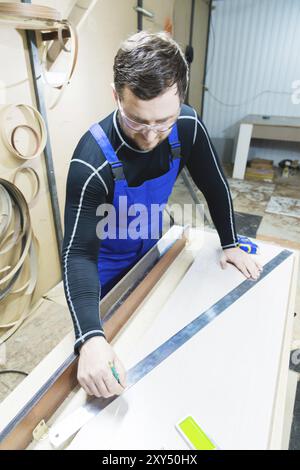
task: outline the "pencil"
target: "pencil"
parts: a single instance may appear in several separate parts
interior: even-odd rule
[[[109,366],[111,370],[113,375],[120,385],[124,388],[121,383],[120,380],[119,375],[114,365],[110,362],[109,361]]]

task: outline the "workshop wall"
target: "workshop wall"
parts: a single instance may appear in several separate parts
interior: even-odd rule
[[[51,142],[61,215],[63,219],[65,196],[65,186],[69,163],[75,147],[81,136],[93,122],[101,119],[113,109],[113,101],[110,86],[112,79],[112,61],[119,44],[124,37],[136,30],[136,14],[132,8],[132,1],[121,0],[118,4],[118,8],[111,8],[111,1],[97,1],[93,12],[78,29],[79,39],[79,53],[77,67],[72,80],[59,104],[52,110],[48,109],[57,92],[44,86],[49,128],[49,138]],[[30,209],[33,229],[38,241],[39,248],[38,257],[38,276],[37,285],[33,299],[33,304],[51,288],[61,280],[61,273],[45,165],[44,156],[42,155],[36,159],[24,164],[35,169],[40,179],[41,187],[39,195]],[[1,61],[0,106],[12,103],[25,103],[36,107],[30,75],[29,59],[24,31],[18,31],[8,26],[0,26],[0,55]],[[17,168],[25,163],[8,153],[0,138],[0,171],[1,177],[11,181]],[[1,304],[1,325],[17,319],[23,304],[22,296],[9,296],[6,302]],[[19,175],[16,183],[29,201],[31,193],[31,183],[25,175]],[[62,53],[55,64],[55,70],[65,70],[66,54]],[[69,8],[71,2],[40,2],[45,5],[57,7],[63,5]],[[26,143],[27,151],[32,144],[30,137]],[[16,122],[17,116],[10,116],[10,120]],[[1,267],[5,261],[2,257]],[[6,130],[9,132],[9,122]],[[21,113],[17,110],[14,114]]]
[[[166,28],[170,22],[172,26],[173,36],[180,45],[184,52],[189,42],[192,0],[166,0],[162,2],[159,0],[144,0],[144,7],[155,14],[154,20],[147,18],[143,18],[143,29],[154,31],[158,31]],[[195,108],[199,114],[201,114],[203,82],[205,62],[207,36],[209,12],[209,0],[196,0],[195,4],[193,38],[194,58],[193,62],[191,66],[190,77],[189,104]]]
[[[25,162],[13,156],[5,147],[0,138],[0,173],[2,178],[12,181],[16,170],[21,166],[28,166],[34,168],[39,177],[41,187],[40,192],[30,209],[31,218],[33,229],[39,243],[38,268],[39,273],[35,299],[38,298],[60,279],[59,260],[47,181],[45,164],[42,155],[34,160]],[[23,103],[35,106],[30,80],[28,74],[26,55],[24,51],[24,43],[25,37],[24,33],[5,26],[1,26],[0,31],[1,84],[0,108],[3,109],[4,105],[10,104]],[[25,175],[20,174],[16,182],[28,201],[31,196],[31,183]],[[9,123],[21,122],[20,110],[10,113],[2,128],[3,132],[9,132],[10,128]],[[29,137],[26,146],[27,150],[32,147],[32,142]],[[1,267],[5,260],[1,258]],[[17,307],[12,304],[13,309]],[[1,305],[1,309],[5,306]],[[28,122],[28,115],[26,121]]]
[[[300,106],[291,97],[299,98],[300,63],[299,56],[300,29],[299,24],[300,12],[298,0],[244,0],[240,2],[233,0],[213,2],[209,40],[206,84],[209,89],[205,92],[204,119],[218,153],[222,160],[232,161],[234,139],[238,131],[238,121],[249,114],[284,116],[299,116]],[[299,159],[299,143],[294,143],[253,139],[248,157],[270,158],[277,163],[285,158]]]
[[[201,116],[202,94],[204,79],[204,74],[206,50],[208,24],[209,16],[209,0],[196,0],[195,5],[193,39],[194,59],[191,67],[189,97],[189,104],[195,108]],[[174,17],[174,36],[184,51],[189,41],[191,10],[191,0],[175,0]]]

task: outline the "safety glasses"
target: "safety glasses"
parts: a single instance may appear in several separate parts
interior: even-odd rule
[[[144,124],[137,122],[133,120],[127,116],[126,115],[121,105],[119,98],[117,100],[120,113],[124,122],[128,127],[136,132],[141,132],[148,131],[152,130],[157,133],[164,133],[169,131],[173,126],[177,120],[178,117],[180,113],[180,107],[176,118],[171,124],[170,122],[166,122],[161,124],[152,125]]]

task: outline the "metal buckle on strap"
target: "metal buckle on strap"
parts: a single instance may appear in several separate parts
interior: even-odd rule
[[[114,179],[117,180],[123,179],[125,178],[124,174],[123,167],[122,163],[118,162],[119,163],[112,164],[110,165],[114,176]]]
[[[175,144],[176,146],[177,147],[170,146],[170,148],[173,159],[181,158],[181,146],[179,142],[179,145]]]

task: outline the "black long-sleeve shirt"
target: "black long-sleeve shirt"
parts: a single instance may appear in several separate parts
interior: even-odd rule
[[[100,219],[96,214],[97,207],[103,203],[113,203],[114,181],[111,169],[100,148],[88,130],[80,140],[75,150],[70,164],[67,182],[65,213],[65,230],[62,261],[64,288],[68,304],[74,325],[76,338],[75,351],[91,336],[104,335],[99,312],[100,287],[98,273],[98,254],[101,242],[96,233],[96,226]],[[177,122],[181,151],[180,171],[186,164],[196,185],[202,192],[207,202],[211,216],[220,238],[221,245],[224,249],[237,246],[237,237],[235,228],[233,207],[229,187],[214,148],[204,125],[194,109],[184,104]],[[169,143],[167,138],[151,151],[139,151],[132,140],[126,136],[119,125],[116,110],[100,122],[118,157],[123,163],[124,174],[129,186],[139,186],[146,180],[158,177],[169,170]]]

